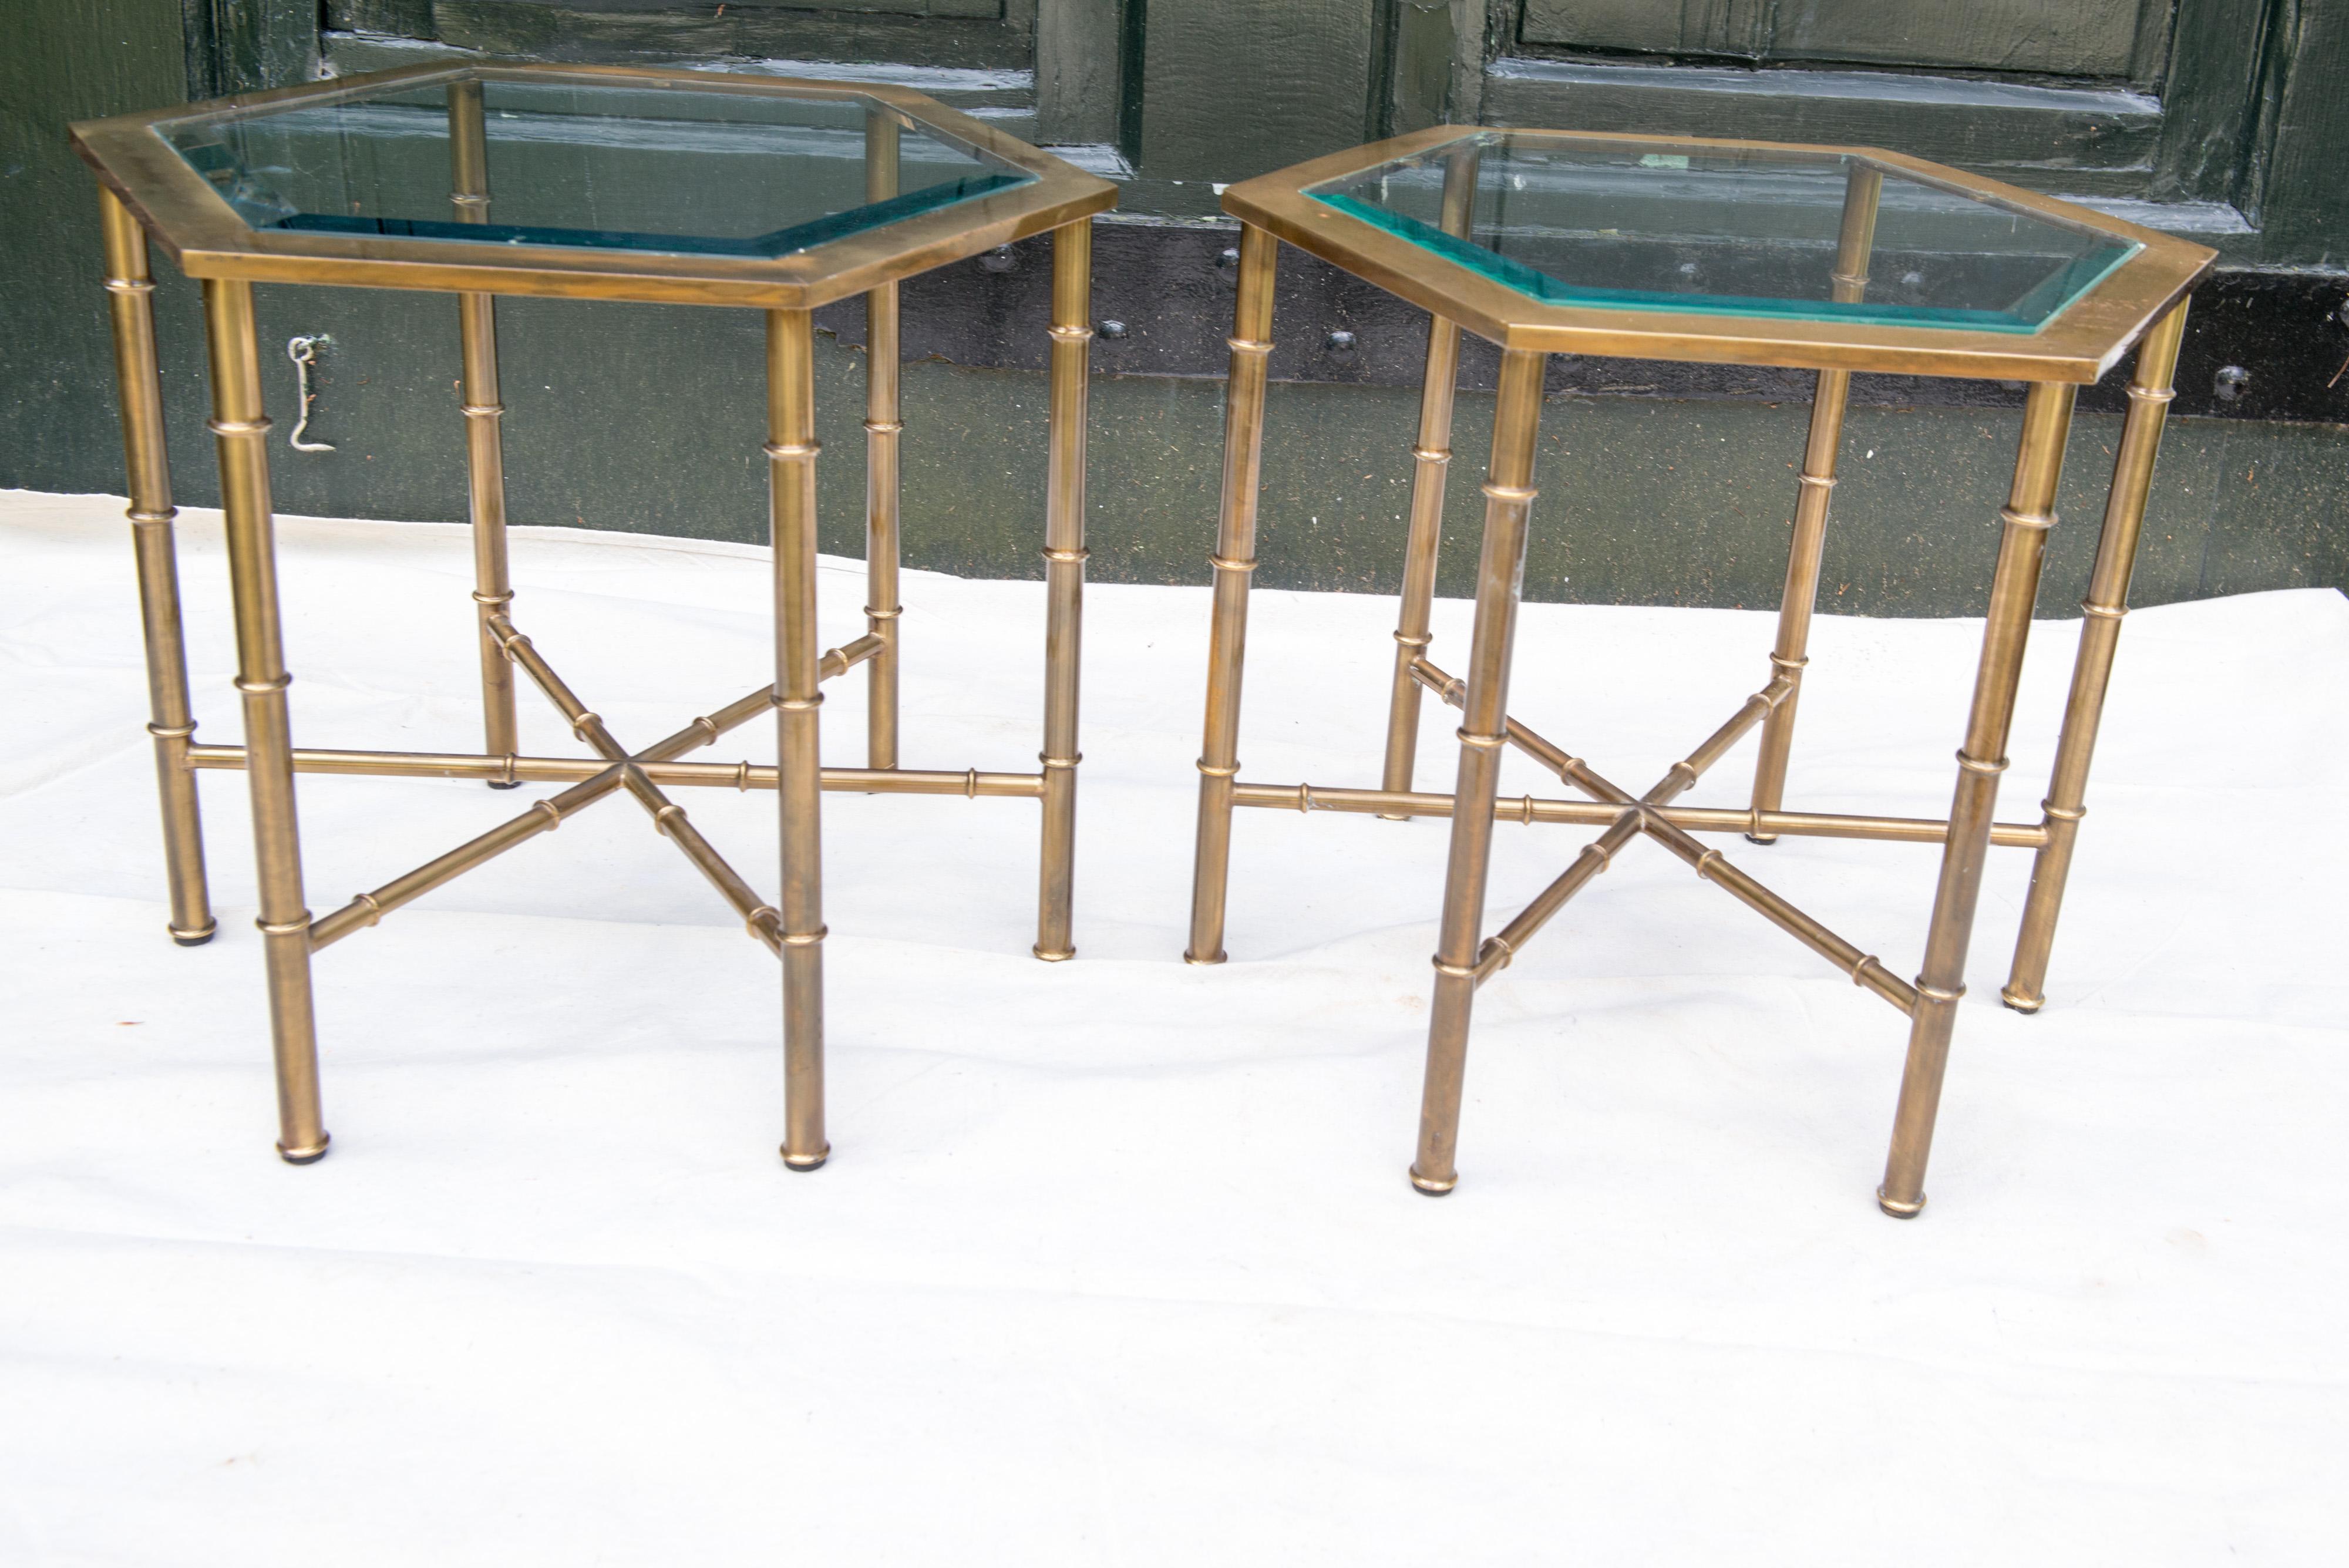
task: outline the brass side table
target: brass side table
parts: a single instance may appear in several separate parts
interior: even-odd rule
[[[175,940],[191,946],[212,936],[194,772],[243,768],[251,791],[284,1159],[305,1164],[326,1154],[312,1003],[311,955],[609,795],[630,794],[781,962],[787,1165],[806,1171],[824,1163],[820,791],[1007,796],[1041,803],[1040,959],[1071,958],[1092,215],[1114,205],[1114,187],[917,94],[889,87],[669,70],[469,64],[406,68],[76,126],[73,141],[98,176]],[[624,745],[518,628],[508,568],[494,303],[502,294],[764,309],[777,666],[750,693],[648,745]],[[252,287],[258,281],[442,291],[458,300],[485,733],[480,753],[432,753],[297,749],[289,731]],[[899,281],[1047,229],[1053,232],[1044,736],[1040,772],[921,771],[898,766]],[[185,670],[146,241],[151,235],[202,287],[234,606],[244,745],[198,744]],[[315,920],[305,903],[293,784],[295,773],[393,774],[568,784],[502,825]],[[859,293],[868,301],[866,634],[829,653],[816,649],[812,309]],[[781,817],[781,897],[771,904],[692,826],[667,790],[709,785],[776,790]],[[819,683],[863,663],[870,687],[866,768],[819,766]],[[550,698],[593,758],[518,755],[515,669]],[[771,711],[779,725],[779,765],[684,762],[683,755]]]
[[[1634,838],[1650,837],[1908,1016],[1910,1036],[1879,1206],[1903,1219],[1922,1210],[1923,1181],[1985,857],[1993,844],[2037,852],[2006,1002],[2026,1012],[2038,1007],[2191,287],[2214,253],[2062,202],[1878,150],[1444,127],[1332,155],[1230,187],[1223,206],[1244,223],[1230,369],[1188,960],[1222,961],[1232,812],[1238,805],[1452,818],[1414,1185],[1430,1195],[1453,1190],[1467,1034],[1475,993]],[[1785,587],[1766,685],[1651,787],[1635,795],[1508,715],[1511,661],[1547,357],[1550,352],[1811,369],[1819,375],[1795,503]],[[1432,312],[1381,787],[1240,783],[1237,742],[1276,259],[1283,241]],[[1790,811],[1782,800],[1849,379],[1854,370],[2021,380],[2029,387],[1951,810],[1946,821]],[[2110,369],[2134,344],[2137,364],[2052,783],[2039,822],[1996,823],[1993,808],[2075,390]],[[1765,845],[1785,835],[1942,843],[1944,855],[1920,971],[1913,983],[1767,888],[1698,836],[1733,831]],[[1473,638],[1463,677],[1431,659],[1429,624],[1462,328],[1502,349]],[[1483,929],[1495,816],[1603,828],[1541,895],[1495,934]],[[1463,711],[1454,793],[1415,792],[1412,776],[1423,690]],[[1747,805],[1701,809],[1673,804],[1757,725],[1761,749]],[[1519,749],[1588,800],[1495,799],[1500,752]]]

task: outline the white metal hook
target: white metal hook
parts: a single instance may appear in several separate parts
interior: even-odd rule
[[[333,341],[329,335],[297,336],[289,339],[286,348],[287,356],[296,368],[299,416],[288,438],[293,450],[307,452],[331,452],[337,449],[331,443],[310,441],[304,439],[310,418],[315,394],[310,383],[310,369],[316,361],[317,346]]]

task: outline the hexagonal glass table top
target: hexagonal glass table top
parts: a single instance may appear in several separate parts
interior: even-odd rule
[[[1304,189],[1309,198],[1398,235],[1544,303],[1593,307],[1756,316],[2031,334],[2142,249],[2139,241],[2013,206],[1844,151],[1686,143],[1681,150],[1533,131],[1493,131],[1449,141]],[[1855,170],[1880,175],[1866,284],[1857,299],[1835,298],[1838,241]],[[1446,180],[1467,182],[1445,223]]]
[[[664,254],[772,258],[904,218],[1035,182],[1035,173],[908,119],[870,97],[743,92],[550,77],[478,80],[485,176],[478,217],[451,212],[452,82],[396,83],[326,102],[296,100],[159,124],[161,136],[253,229],[492,244],[562,245]],[[868,168],[868,124],[878,115],[895,124],[894,163],[885,171]]]

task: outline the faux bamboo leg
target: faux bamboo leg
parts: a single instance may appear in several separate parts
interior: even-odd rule
[[[1754,810],[1775,812],[1782,806],[1809,630],[1817,595],[1827,518],[1850,381],[1849,371],[1824,369],[1818,375],[1802,470],[1775,643],[1771,657],[1775,678],[1785,678],[1792,688],[1765,718],[1758,753],[1753,796]],[[1837,302],[1855,302],[1863,298],[1882,176],[1872,168],[1855,166],[1849,175],[1831,296]],[[1775,835],[1748,835],[1757,845],[1775,842]]]
[[[207,943],[218,929],[209,902],[196,780],[186,761],[194,729],[186,666],[176,564],[174,527],[151,302],[152,287],[145,234],[129,210],[111,191],[100,187],[100,208],[126,462],[129,509],[140,600],[150,711],[171,909],[169,933],[182,947]]]
[[[1244,224],[1241,239],[1234,333],[1231,337],[1217,542],[1211,561],[1215,572],[1210,648],[1195,858],[1194,890],[1186,961],[1196,964],[1222,963],[1237,738],[1249,578],[1254,569],[1264,409],[1278,242],[1268,231]]]
[[[1467,672],[1450,851],[1439,944],[1417,1154],[1409,1172],[1414,1188],[1433,1196],[1450,1192],[1457,1183],[1456,1147],[1470,1015],[1475,993],[1500,759],[1506,746],[1508,686],[1529,512],[1546,356],[1537,352],[1504,351],[1488,476],[1475,622]]]
[[[1382,789],[1404,793],[1412,789],[1421,711],[1421,692],[1411,666],[1429,647],[1432,606],[1440,542],[1458,363],[1459,328],[1442,316],[1431,316],[1414,459],[1411,514],[1392,680]],[[1440,221],[1446,233],[1464,235],[1468,229],[1475,187],[1477,153],[1469,148],[1448,160]]]
[[[882,643],[868,666],[867,752],[870,769],[895,769],[899,763],[900,478],[899,442],[901,437],[899,286],[893,281],[868,292],[866,449],[867,483],[867,631]],[[898,193],[900,125],[883,112],[869,112],[866,120],[866,182],[868,202],[885,200]]]
[[[1924,1179],[1982,879],[2014,701],[2048,533],[2054,522],[2054,505],[2075,390],[2068,384],[2033,384],[2025,405],[2020,452],[2008,503],[2002,510],[2002,532],[1990,597],[1984,636],[1928,938],[1885,1178],[1877,1196],[1883,1211],[1897,1218],[1913,1218],[1925,1205]]]
[[[2045,972],[2085,805],[2085,792],[2127,595],[2188,308],[2183,300],[2150,329],[2141,343],[2129,390],[2129,403],[2088,595],[2083,602],[2084,623],[2048,796],[2043,804],[2047,841],[2036,855],[2011,976],[2001,995],[2009,1007],[2033,1013],[2044,1005]]]
[[[254,832],[279,1107],[281,1156],[290,1163],[306,1164],[324,1157],[329,1145],[321,1113],[310,969],[310,914],[304,902],[286,697],[289,680],[283,659],[266,444],[271,426],[263,410],[251,285],[241,281],[206,279],[203,284],[213,411],[229,553]]]
[[[492,295],[468,292],[458,296],[462,353],[462,412],[466,421],[470,514],[475,563],[477,622],[486,752],[512,755],[520,750],[512,669],[488,628],[491,618],[509,612],[513,597],[509,572],[505,488],[502,463],[501,394]],[[460,223],[487,223],[489,197],[481,83],[463,80],[448,88],[453,204]],[[514,783],[492,780],[490,788],[513,788]]]
[[[816,619],[816,505],[812,322],[805,309],[768,312],[769,442],[771,537],[775,580],[781,887],[785,1105],[784,1163],[797,1171],[817,1169],[828,1157],[823,1102],[821,841],[820,706]]]
[[[1045,550],[1048,608],[1042,807],[1038,959],[1058,962],[1073,957],[1072,923],[1073,841],[1077,769],[1081,603],[1084,567],[1087,380],[1090,338],[1090,219],[1081,219],[1055,231],[1046,542]]]

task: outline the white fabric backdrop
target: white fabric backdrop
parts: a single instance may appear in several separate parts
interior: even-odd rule
[[[1431,1202],[1408,1188],[1444,826],[1242,813],[1226,967],[1183,965],[1206,593],[1099,586],[1088,597],[1076,963],[1032,961],[1034,808],[1020,802],[825,796],[833,1164],[812,1178],[782,1169],[775,966],[632,805],[616,800],[320,956],[316,969],[331,1158],[301,1171],[277,1162],[242,779],[203,775],[220,939],[189,952],[165,939],[134,593],[119,500],[0,497],[0,1562],[1285,1563],[2337,1562],[2349,1460],[2342,1127],[2349,1098],[2339,903],[2349,604],[2321,591],[2142,610],[2129,619],[2045,1013],[2026,1020],[1996,1005],[2030,856],[1999,851],[1987,886],[1923,1219],[1898,1225],[1872,1203],[1899,1070],[1903,1020],[1652,846],[1633,849],[1479,998],[1456,1195]],[[644,742],[756,686],[771,663],[763,553],[709,543],[519,529],[517,620],[624,741]],[[280,533],[299,742],[475,750],[468,550],[457,527],[285,520]],[[1763,680],[1767,615],[1533,606],[1524,612],[1517,713],[1641,788]],[[1946,809],[1977,624],[1826,618],[1817,626],[1790,798],[1800,806],[1937,815]],[[1392,605],[1378,598],[1262,592],[1254,599],[1244,777],[1374,784]],[[1032,768],[1040,701],[1041,586],[907,575],[906,765]],[[519,810],[533,794],[449,781],[303,779],[309,900],[322,912]],[[1930,847],[1728,839],[1732,856],[1905,974],[1916,966],[1937,857]],[[183,519],[191,660],[206,738],[237,739],[218,516]],[[2036,627],[2002,817],[2031,818],[2050,757],[2076,623]],[[772,796],[688,791],[683,804],[759,887],[774,884]],[[1492,912],[1504,919],[1570,858],[1580,831],[1502,826]],[[825,562],[825,645],[862,630],[857,564]],[[860,763],[862,681],[831,686],[829,761]],[[525,690],[526,745],[573,753],[560,721]],[[1740,805],[1751,742],[1690,798]],[[1429,720],[1422,784],[1449,788],[1448,719]],[[1457,664],[1468,607],[1444,602],[1436,633]],[[772,756],[760,725],[702,756]],[[1514,757],[1505,787],[1562,794]]]

